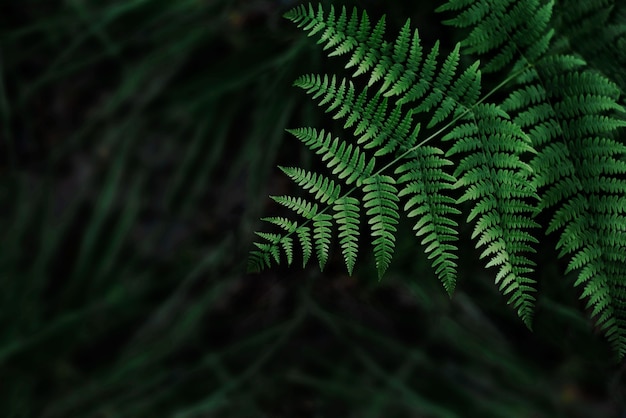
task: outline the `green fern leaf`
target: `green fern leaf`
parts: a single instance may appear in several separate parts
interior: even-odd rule
[[[375,157],[392,153],[404,144],[413,144],[419,131],[418,125],[411,132],[413,111],[403,112],[402,107],[398,105],[394,106],[391,112],[387,112],[387,99],[378,94],[371,99],[367,98],[368,88],[357,95],[356,90],[352,82],[344,79],[338,88],[334,77],[307,75],[300,78],[293,84],[304,89],[315,98],[324,96],[320,104],[331,103],[327,111],[333,110],[341,103],[341,109],[335,113],[334,119],[347,118],[344,128],[352,127],[355,123],[354,135],[358,137],[357,144],[363,144],[364,149],[376,149]],[[289,131],[301,140],[308,146],[313,146],[321,152],[327,153],[330,149],[328,145],[322,147],[318,133],[308,128]],[[358,178],[368,176],[372,173],[375,161],[373,157],[368,163],[367,167]],[[364,154],[359,151],[359,159]]]
[[[524,153],[533,151],[528,142],[527,136],[515,125],[508,120],[508,115],[494,105],[481,105],[476,106],[466,118],[476,122],[454,128],[443,140],[456,140],[447,154],[467,153],[455,170],[454,176],[459,179],[455,185],[466,189],[458,202],[475,201],[475,205],[468,217],[468,222],[478,217],[472,237],[479,237],[476,247],[486,247],[479,257],[490,259],[486,267],[497,266],[496,284],[504,295],[509,295],[509,301],[525,324],[530,328],[534,302],[534,280],[527,275],[533,271],[534,263],[523,254],[536,252],[531,245],[538,242],[529,231],[540,226],[531,219],[536,211],[532,201],[538,197],[530,179],[533,170],[519,158]]]
[[[374,238],[373,242],[376,265],[380,279],[388,267],[391,261],[395,245],[395,234],[399,216],[398,209],[399,194],[392,177],[379,175],[375,175],[365,180],[363,190],[365,194],[364,199],[364,206],[367,210],[366,214],[370,217],[368,223],[370,224],[372,237]]]
[[[416,78],[405,78],[395,83],[391,90],[385,92],[385,96],[395,96],[403,94],[398,102],[403,104],[419,100],[427,93],[432,85],[432,81],[436,73],[437,64],[437,60],[439,53],[439,42],[437,41],[424,61],[421,69]],[[415,62],[416,70],[420,63]],[[414,40],[419,42],[419,39]]]
[[[364,194],[363,203],[372,234],[377,269],[381,277],[389,265],[394,251],[399,198],[407,196],[409,200],[405,207],[409,217],[423,215],[416,223],[416,230],[439,278],[448,292],[452,292],[456,281],[455,246],[457,224],[450,217],[459,213],[453,199],[441,193],[459,182],[442,168],[451,163],[441,156],[442,151],[434,147],[426,147],[417,143],[420,126],[412,121],[414,113],[431,113],[429,129],[453,117],[459,118],[475,105],[480,95],[480,72],[477,62],[459,73],[458,65],[460,61],[459,44],[438,67],[439,46],[437,42],[424,59],[418,31],[411,31],[408,20],[393,43],[383,41],[384,19],[379,20],[372,32],[368,16],[354,11],[348,16],[344,7],[338,18],[333,7],[326,16],[320,6],[315,14],[312,7],[300,6],[286,16],[312,34],[321,33],[320,43],[332,49],[331,56],[352,52],[347,66],[358,66],[357,75],[370,72],[369,86],[380,80],[382,84],[374,95],[370,95],[367,87],[358,92],[351,81],[327,75],[305,75],[297,79],[294,85],[303,89],[334,115],[333,119],[345,119],[344,128],[352,128],[357,139],[355,144],[349,144],[324,132],[309,128],[292,129],[288,131],[321,157],[333,174],[344,184],[355,184]],[[350,195],[355,189],[344,195],[338,194],[339,186],[327,177],[296,168],[282,169],[302,187],[311,191],[319,202],[335,208],[334,219],[340,227],[339,238],[348,270],[352,272],[358,251],[357,220],[359,201]],[[326,263],[331,235],[331,219],[323,212],[316,211],[309,215],[310,207],[294,199],[281,201],[314,222],[314,239],[321,267]],[[396,153],[394,162],[375,172],[375,157]],[[403,192],[397,192],[395,179],[385,173],[393,173],[394,164]],[[498,152],[486,148],[482,153],[498,160]],[[364,152],[371,149],[375,155],[369,158]],[[420,101],[418,105],[410,109],[409,104]],[[389,102],[395,96],[396,104]],[[317,242],[318,235],[324,242]]]
[[[553,1],[544,3],[539,0],[485,0],[481,1],[450,0],[436,10],[441,12],[453,10],[457,12],[456,17],[444,21],[444,23],[461,28],[473,27],[471,31],[462,44],[468,54],[485,54],[491,51],[498,51],[495,55],[488,59],[482,67],[483,71],[488,73],[501,70],[507,66],[513,65],[519,68],[537,59],[546,53],[553,32],[548,30],[550,20],[552,15]]]
[[[584,58],[594,69],[600,72],[618,85],[622,92],[626,92],[626,75],[623,70],[626,66],[626,12],[622,2],[607,0],[587,0],[583,2],[571,0],[560,0],[555,5],[554,15],[555,13],[554,25],[559,35],[556,48],[569,50]]]
[[[358,252],[359,222],[359,202],[356,198],[350,197],[343,197],[334,202],[334,207],[335,213],[334,217],[338,225],[339,233],[339,238],[343,253],[344,259],[349,273],[351,276],[355,265]]]
[[[626,257],[613,255],[626,251],[622,238],[623,219],[617,215],[620,206],[606,205],[608,201],[618,202],[626,193],[626,181],[622,180],[626,174],[626,146],[612,137],[615,131],[626,124],[623,120],[611,115],[623,111],[616,101],[619,96],[619,88],[599,74],[584,69],[584,61],[567,55],[557,55],[538,63],[535,68],[535,79],[514,92],[504,104],[515,114],[515,122],[529,131],[539,153],[532,161],[542,191],[540,209],[555,211],[546,232],[562,231],[557,246],[559,257],[572,256],[566,271],[579,271],[575,286],[584,286],[581,297],[586,298],[593,315],[620,356],[626,355],[626,318],[620,310],[626,300],[622,301],[622,281],[626,274]]]
[[[398,196],[412,196],[403,207],[408,217],[419,217],[414,229],[417,237],[424,237],[421,243],[432,262],[432,266],[447,292],[451,295],[454,290],[457,274],[455,261],[458,257],[454,253],[457,249],[453,242],[458,240],[456,227],[459,225],[453,220],[451,216],[460,214],[459,210],[455,208],[455,200],[442,193],[446,190],[452,189],[456,179],[445,172],[442,168],[453,164],[448,160],[440,156],[444,153],[440,149],[428,146],[423,146],[414,150],[409,161],[403,164],[396,169],[395,173],[400,175],[397,184],[405,184]]]
[[[272,199],[278,203],[296,212],[297,214],[302,216],[306,219],[312,219],[318,212],[318,208],[317,204],[312,204],[304,199],[300,198],[296,198],[291,196],[272,196]]]
[[[330,133],[326,134],[323,130],[319,132],[311,128],[289,129],[287,130],[306,145],[311,150],[322,156],[322,161],[326,161],[327,167],[332,170],[332,173],[349,185],[356,181],[357,186],[360,185],[363,179],[370,176],[374,170],[375,162],[374,158],[367,160],[365,154],[357,147],[340,140],[337,138],[333,139]]]
[[[313,219],[313,226],[315,246],[320,269],[323,270],[328,260],[330,249],[330,245],[332,234],[331,228],[332,226],[332,216],[324,213],[318,213]]]
[[[310,235],[310,228],[306,226],[302,226],[296,230],[301,246],[303,253],[303,257],[302,264],[305,268],[312,254],[313,246]]]
[[[287,259],[287,265],[291,265],[293,261],[293,239],[288,236],[283,236],[280,242],[280,244],[281,244]]]
[[[334,96],[335,100],[329,107],[329,111],[337,108],[340,102],[344,104],[334,118],[347,118],[345,127],[349,127],[360,120],[369,127],[374,116],[382,113],[375,111],[379,94],[385,97],[397,97],[397,105],[421,101],[421,105],[411,111],[414,113],[436,111],[436,117],[431,119],[430,128],[440,123],[449,115],[457,113],[459,108],[466,110],[476,101],[480,90],[480,77],[477,64],[465,70],[461,78],[457,73],[457,66],[460,59],[458,46],[451,52],[442,65],[441,69],[437,70],[439,46],[437,41],[424,61],[418,31],[414,31],[410,37],[410,20],[404,25],[394,43],[387,43],[381,41],[384,31],[384,19],[378,22],[374,31],[377,36],[368,36],[369,19],[364,12],[360,20],[355,9],[351,15],[349,24],[344,24],[347,15],[344,7],[339,20],[335,19],[335,12],[332,6],[326,18],[321,5],[315,14],[312,7],[301,6],[294,9],[285,16],[309,32],[309,37],[318,32],[317,27],[330,28],[333,36],[322,36],[321,43],[335,44],[332,38],[342,38],[341,44],[329,56],[338,55],[355,50],[349,62],[348,66],[361,65],[355,76],[371,71],[369,86],[382,79],[383,83],[378,92],[370,102],[367,98],[367,88],[357,96],[353,86],[342,83],[338,86],[333,78],[314,76],[304,76],[295,83],[310,93],[316,90],[316,98],[324,94]],[[322,104],[329,103],[331,99],[323,99]],[[340,95],[345,95],[343,101]]]
[[[457,44],[454,49],[446,59],[443,64],[442,68],[434,82],[430,94],[423,99],[417,108],[416,112],[427,112],[436,105],[442,102],[444,96],[444,92],[448,90],[448,87],[455,76],[455,72],[458,66],[460,58],[459,49],[460,51],[460,44]],[[427,127],[430,128],[440,122],[437,119],[433,118]]]
[[[271,217],[267,218],[261,219],[279,227],[288,234],[281,236],[273,234],[269,234],[269,239],[274,245],[277,241],[282,247],[287,260],[288,265],[291,265],[293,261],[293,240],[288,236],[297,231],[300,236],[307,228],[298,227],[298,223],[293,222],[286,218],[280,217]],[[306,243],[302,243],[303,250],[306,254],[306,250],[307,252]],[[278,259],[276,262],[279,263]]]
[[[339,197],[341,190],[341,186],[337,184],[331,179],[320,174],[315,173],[295,167],[278,167],[300,186],[314,194],[316,199],[323,203],[327,202],[331,204]]]
[[[281,242],[282,236],[278,234],[265,233],[261,232],[256,232],[257,235],[262,238],[269,242],[269,244],[255,243],[256,246],[264,252],[261,265],[270,265],[269,255],[271,255],[276,263],[276,264],[280,264],[280,252],[278,244]]]

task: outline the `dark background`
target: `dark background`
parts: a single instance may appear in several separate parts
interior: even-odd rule
[[[378,282],[368,249],[362,250],[354,277],[348,277],[337,253],[322,274],[313,262],[309,267],[276,268],[258,275],[245,275],[246,257],[262,218],[279,210],[267,195],[298,193],[276,165],[316,166],[316,159],[283,131],[289,126],[333,127],[323,113],[291,82],[303,73],[340,71],[342,59],[326,59],[315,43],[281,16],[295,1],[127,0],[118,2],[25,0],[0,4],[0,417],[23,417],[617,417],[624,413],[623,371],[586,314],[561,263],[556,263],[553,238],[542,239],[538,259],[539,300],[532,333],[522,325],[493,284],[493,272],[484,270],[469,238],[470,227],[462,224],[460,279],[452,301],[434,276],[408,224],[399,237],[391,270]],[[461,35],[439,25],[434,2],[363,1],[346,2],[366,9],[374,19],[386,12],[389,37],[409,16],[428,46],[439,38],[447,51]]]

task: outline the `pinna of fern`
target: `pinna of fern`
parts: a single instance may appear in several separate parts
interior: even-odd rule
[[[497,54],[488,62],[492,71],[526,69],[516,74],[514,87],[501,107],[513,116],[513,122],[528,134],[536,153],[529,163],[534,172],[539,196],[538,211],[548,211],[551,217],[546,233],[560,232],[557,248],[561,257],[570,256],[566,272],[577,272],[578,278],[573,285],[584,287],[580,297],[587,299],[587,306],[621,359],[626,353],[626,248],[624,207],[626,192],[626,146],[623,141],[624,110],[619,104],[620,89],[615,83],[588,66],[584,60],[568,52],[566,47],[577,48],[577,44],[563,42],[572,32],[566,34],[556,33],[550,21],[554,2],[541,3],[537,0],[477,1],[449,0],[439,11],[454,11],[457,15],[447,23],[471,29],[470,35],[464,43],[468,51],[477,54]],[[591,14],[602,20],[606,9],[595,2],[586,2],[591,10],[599,10],[599,14]],[[561,11],[560,19],[568,19],[568,15],[581,19],[585,14],[577,10]],[[482,37],[493,32],[500,35]]]
[[[428,52],[424,51],[417,31],[412,31],[408,20],[393,43],[384,40],[384,17],[372,28],[367,14],[348,13],[344,7],[338,16],[332,6],[327,16],[321,6],[316,11],[310,6],[299,6],[285,15],[312,35],[317,33],[331,56],[350,54],[347,66],[358,68],[353,77],[369,73],[368,87],[358,90],[350,80],[327,75],[304,75],[294,83],[308,93],[336,119],[344,120],[344,128],[351,128],[356,139],[353,144],[311,128],[292,129],[288,131],[321,157],[336,179],[294,168],[283,170],[299,185],[314,194],[315,204],[297,197],[282,196],[274,199],[304,218],[302,225],[268,220],[284,230],[282,234],[259,233],[263,240],[251,254],[249,268],[255,271],[279,262],[281,249],[290,264],[291,236],[298,235],[305,257],[314,242],[319,263],[322,269],[328,259],[332,228],[339,227],[338,236],[348,271],[352,273],[358,251],[360,218],[365,216],[369,226],[378,273],[381,277],[389,266],[394,250],[397,225],[401,209],[411,218],[417,218],[414,229],[438,277],[448,292],[452,293],[456,280],[456,252],[458,204],[467,201],[473,204],[468,220],[476,219],[474,235],[488,265],[498,267],[496,282],[525,323],[531,325],[533,281],[528,275],[534,265],[526,256],[535,241],[528,231],[536,226],[532,220],[533,206],[527,202],[536,196],[532,182],[528,181],[529,168],[518,155],[532,150],[527,139],[508,119],[508,115],[496,106],[479,105],[481,77],[478,62],[459,71],[459,44],[445,59],[439,59],[439,43],[435,44]],[[427,144],[461,119],[465,122],[443,139],[454,142],[447,152],[433,144]],[[431,134],[419,143],[420,125],[413,122],[413,117],[419,113],[427,115]],[[446,193],[457,188],[465,192],[458,203]],[[464,158],[453,174],[448,171],[452,157]],[[335,181],[350,186],[341,194]],[[377,160],[382,157],[389,163],[379,164]]]

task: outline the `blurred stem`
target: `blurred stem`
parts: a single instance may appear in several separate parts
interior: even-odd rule
[[[0,119],[2,126],[2,135],[6,148],[7,163],[11,171],[14,171],[16,167],[16,161],[14,139],[11,130],[11,110],[9,104],[8,95],[6,90],[5,75],[5,65],[2,44],[0,44]]]

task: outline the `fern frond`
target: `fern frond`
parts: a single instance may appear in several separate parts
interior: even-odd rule
[[[460,58],[459,49],[460,51],[460,44],[456,44],[454,49],[445,60],[437,77],[434,81],[431,91],[420,103],[415,112],[425,112],[429,111],[434,107],[443,101],[444,95],[456,74],[455,74]],[[429,128],[441,121],[433,118],[428,126]],[[452,109],[444,110],[445,113],[449,114]]]
[[[456,222],[450,218],[460,213],[453,198],[445,196],[445,191],[464,185],[444,170],[450,163],[439,148],[417,144],[421,125],[413,123],[414,113],[430,113],[429,128],[466,114],[477,103],[480,93],[481,75],[478,62],[459,71],[460,49],[458,44],[439,64],[439,43],[425,54],[417,31],[411,31],[408,20],[393,43],[384,42],[384,18],[379,21],[372,32],[370,21],[364,12],[360,18],[356,11],[348,15],[344,7],[338,17],[333,7],[326,16],[323,9],[299,6],[286,16],[309,32],[322,34],[320,41],[336,55],[352,52],[347,66],[358,66],[357,75],[371,71],[369,87],[378,81],[382,84],[372,96],[368,86],[359,91],[350,80],[337,78],[333,75],[303,75],[293,84],[303,89],[338,119],[345,119],[344,128],[353,128],[357,144],[349,144],[323,131],[305,127],[288,131],[320,156],[332,173],[344,184],[355,184],[363,193],[363,205],[371,230],[377,269],[380,277],[386,271],[392,258],[399,215],[399,198],[407,196],[408,200],[404,207],[409,217],[419,217],[415,225],[416,235],[422,238],[422,245],[446,291],[452,293],[456,280]],[[359,200],[352,196],[353,189],[341,196],[337,191],[339,186],[326,177],[295,168],[282,169],[301,186],[311,191],[318,201],[335,210],[333,217],[317,210],[310,216],[309,207],[294,199],[282,202],[314,222],[314,239],[321,267],[327,259],[333,219],[339,226],[339,238],[348,270],[352,273],[358,250],[358,224]],[[510,230],[506,261],[513,271],[499,277],[504,292],[512,292],[511,301],[527,322],[529,293],[519,277],[527,260],[518,254],[529,249],[524,245],[531,239],[520,231],[528,224],[515,225]],[[479,152],[470,149],[463,151],[493,159],[503,184],[517,179],[516,175],[505,176],[505,168],[512,172],[522,162],[515,156],[529,150],[505,143],[515,136],[505,136],[493,140],[504,139],[500,148],[484,146]],[[516,183],[506,187],[512,201],[502,211],[511,217],[506,222],[518,221],[514,215],[528,208],[520,203],[526,196],[523,187]],[[393,162],[375,172],[375,157],[395,153],[396,157]],[[475,125],[482,115],[475,114],[468,121],[467,133],[481,130]],[[483,254],[499,264],[504,250]],[[490,119],[507,117],[502,112],[490,118],[484,136],[497,124]],[[488,247],[495,238],[482,234],[480,244]],[[479,210],[485,206],[483,196],[477,196]],[[364,152],[371,149],[374,154],[370,159]],[[464,180],[473,186],[468,173]],[[490,214],[495,208],[489,208],[484,210]]]
[[[361,212],[367,217],[379,277],[388,269],[395,248],[400,199],[407,199],[403,208],[409,218],[416,218],[414,229],[444,288],[451,294],[456,282],[457,205],[469,206],[468,221],[474,223],[473,237],[488,267],[497,267],[495,283],[521,318],[530,327],[536,282],[529,276],[535,265],[529,258],[537,241],[531,232],[539,225],[533,220],[539,211],[551,211],[547,233],[558,232],[559,257],[570,257],[567,272],[578,272],[576,283],[598,323],[619,355],[626,355],[626,213],[626,142],[621,134],[626,113],[619,103],[626,53],[610,55],[616,66],[607,65],[608,54],[593,51],[580,35],[599,22],[606,23],[601,37],[612,45],[626,45],[626,26],[611,13],[610,0],[590,0],[588,11],[569,0],[572,10],[557,9],[553,21],[554,0],[449,0],[437,10],[454,14],[446,23],[468,30],[469,35],[444,56],[437,41],[429,50],[422,46],[418,30],[412,30],[409,19],[393,40],[385,41],[385,18],[372,22],[367,14],[352,10],[306,6],[298,6],[284,15],[319,41],[331,56],[345,55],[346,67],[354,70],[353,77],[367,75],[367,87],[359,89],[348,78],[311,74],[302,76],[294,82],[354,134],[355,143],[333,137],[324,130],[301,128],[288,131],[323,159],[330,172],[329,176],[295,168],[281,168],[296,184],[313,194],[315,202],[284,195],[273,199],[305,219],[302,225],[281,217],[265,219],[284,233],[258,233],[262,240],[251,253],[249,267],[256,271],[285,259],[289,265],[294,257],[294,236],[298,236],[305,264],[315,251],[321,269],[327,264],[334,232],[337,236],[348,272],[353,273],[358,255]],[[488,104],[481,96],[482,71],[493,72],[511,71],[498,87],[516,83],[502,105]],[[427,121],[427,129],[441,128],[420,142],[418,117]],[[461,51],[482,57],[482,61],[462,68]],[[599,69],[605,65],[613,81],[591,70],[584,57]],[[445,152],[436,145],[426,144],[441,135],[449,147]],[[452,188],[461,192],[457,201],[446,195]],[[385,156],[385,164],[375,165],[380,156]],[[455,160],[454,173],[446,172]]]
[[[616,83],[622,91],[626,93],[626,75],[623,70],[626,66],[626,9],[623,4],[612,0],[587,0],[583,2],[572,0],[559,0],[555,6],[555,26],[559,35],[555,48],[572,51],[583,57],[595,69]],[[618,8],[620,6],[623,14],[621,17]]]
[[[271,196],[272,199],[278,203],[296,212],[297,214],[302,216],[306,219],[312,219],[318,212],[318,208],[317,204],[313,204],[309,202],[302,198],[297,198],[290,196]]]
[[[455,207],[455,200],[444,194],[446,190],[452,189],[456,179],[444,171],[442,167],[453,165],[450,161],[442,157],[443,151],[435,147],[429,146],[423,146],[417,148],[406,163],[399,166],[394,172],[399,175],[398,183],[405,186],[400,190],[399,197],[410,196],[404,207],[408,217],[419,217],[414,227],[417,237],[423,237],[421,243],[432,262],[432,266],[447,292],[451,296],[456,285],[457,266],[454,260],[458,258],[455,253],[457,247],[452,243],[458,240],[457,223],[451,218],[461,212]]]
[[[584,61],[565,55],[556,55],[537,64],[535,70],[536,78],[517,89],[503,105],[516,114],[515,122],[529,131],[539,153],[532,161],[542,193],[540,209],[555,211],[546,232],[562,231],[557,246],[561,257],[572,256],[566,271],[578,271],[578,279],[574,285],[584,287],[581,297],[586,298],[593,315],[620,356],[626,353],[626,317],[619,311],[626,302],[615,298],[622,294],[623,279],[626,275],[626,257],[614,255],[626,252],[622,237],[624,221],[619,214],[622,209],[617,205],[608,205],[607,202],[618,202],[626,193],[626,145],[615,139],[616,129],[626,126],[626,122],[614,115],[624,110],[618,104],[619,88],[598,73],[585,69]]]
[[[396,98],[396,106],[420,101],[420,105],[412,109],[410,113],[435,112],[436,117],[432,118],[429,127],[442,123],[446,118],[457,113],[459,108],[464,111],[475,103],[480,92],[480,75],[477,64],[471,66],[460,75],[457,73],[460,57],[458,44],[438,68],[439,42],[435,44],[424,60],[418,31],[410,32],[410,19],[405,23],[394,43],[389,43],[381,40],[384,33],[384,20],[379,21],[372,37],[366,35],[370,20],[364,12],[360,20],[356,11],[351,14],[350,23],[346,24],[347,12],[343,7],[340,17],[336,18],[334,6],[326,16],[320,4],[316,14],[312,7],[298,6],[285,16],[309,32],[309,37],[324,29],[320,42],[329,45],[338,45],[330,56],[338,55],[355,50],[347,66],[360,65],[356,75],[370,72],[369,87],[382,79],[382,85],[372,100],[367,101],[367,89],[357,96],[352,85],[338,84],[333,77],[303,76],[295,84],[306,89],[309,94],[315,92],[314,98],[326,95],[321,104],[330,103],[329,111],[334,110],[341,102],[345,105],[336,113],[335,118],[347,117],[346,128],[361,119],[366,127],[371,125],[375,115],[381,114],[380,109],[376,109],[380,95]]]
[[[398,195],[398,191],[395,185],[395,181],[391,176],[375,175],[364,181],[364,206],[367,210],[373,241],[375,260],[379,278],[382,278],[391,261],[395,245],[395,238],[396,226],[399,218]]]
[[[280,251],[279,246],[282,236],[278,234],[272,234],[260,232],[254,232],[260,237],[269,242],[270,243],[256,243],[254,244],[259,250],[252,251],[248,260],[247,270],[250,272],[258,272],[262,270],[266,267],[271,267],[271,256],[278,265],[280,262]]]
[[[279,227],[288,233],[282,237],[275,234],[265,234],[269,241],[273,243],[279,243],[282,247],[287,260],[287,264],[291,265],[293,261],[293,241],[289,235],[299,230],[296,222],[293,222],[286,218],[282,217],[270,217],[261,219]],[[276,260],[278,264],[280,262]]]
[[[369,55],[370,49],[365,45],[372,45],[374,51],[381,45],[384,32],[384,21],[377,23],[376,29],[372,31],[367,13],[363,12],[360,20],[355,7],[349,17],[344,5],[338,18],[335,14],[335,8],[331,6],[330,11],[326,17],[321,3],[318,7],[318,13],[313,8],[309,3],[308,7],[301,5],[287,12],[284,17],[295,23],[305,31],[309,31],[309,37],[324,30],[319,43],[325,44],[323,49],[335,48],[327,55],[331,56],[342,55],[355,50],[346,68],[362,63]]]
[[[532,169],[519,158],[524,153],[533,152],[527,136],[515,125],[508,120],[508,115],[494,105],[481,105],[476,106],[466,118],[474,122],[457,127],[444,137],[444,141],[455,140],[447,155],[467,154],[457,166],[454,175],[458,180],[455,186],[465,190],[458,203],[474,200],[475,204],[468,217],[468,222],[477,219],[472,238],[479,237],[476,247],[484,247],[481,258],[489,257],[487,267],[498,266],[499,270],[496,276],[496,283],[503,295],[510,295],[508,303],[514,307],[525,324],[530,328],[534,303],[535,281],[527,274],[533,271],[534,263],[524,254],[535,253],[533,245],[538,242],[529,231],[540,226],[532,220],[536,211],[532,201],[538,197],[531,181]]]
[[[462,10],[450,23],[457,26],[474,28],[464,43],[470,53],[496,55],[488,61],[485,71],[495,71],[511,65],[516,68],[531,64],[515,78],[517,86],[501,106],[514,117],[513,122],[527,132],[537,153],[530,163],[534,171],[540,199],[539,210],[551,210],[553,214],[546,232],[561,231],[557,246],[560,257],[571,256],[567,271],[579,271],[575,286],[584,286],[581,297],[587,299],[588,307],[620,357],[626,354],[626,303],[624,299],[623,280],[626,274],[623,243],[623,221],[616,208],[605,203],[617,200],[626,193],[626,147],[618,138],[617,130],[624,126],[623,109],[618,104],[620,88],[597,72],[591,71],[580,57],[567,53],[567,49],[577,49],[577,45],[568,42],[580,28],[570,27],[573,22],[591,20],[607,23],[606,4],[601,5],[596,1],[570,3],[571,10],[558,9],[558,19],[569,27],[555,38],[555,31],[549,24],[553,2],[542,4],[537,0],[523,0],[499,2],[450,0],[442,9]],[[469,10],[480,7],[482,14]],[[578,4],[585,5],[588,9],[579,9]],[[583,55],[594,56],[587,51]]]
[[[302,248],[303,254],[302,264],[304,269],[307,264],[312,254],[313,246],[311,239],[310,232],[310,228],[306,226],[300,226],[296,231]]]
[[[313,219],[313,228],[315,247],[320,269],[323,270],[328,260],[330,249],[330,244],[332,236],[332,216],[325,213],[318,213]]]
[[[249,259],[248,269],[251,271],[259,271],[264,267],[270,265],[269,255],[272,256],[276,264],[280,264],[280,252],[279,247],[283,249],[288,265],[291,265],[293,261],[293,239],[289,236],[296,232],[303,252],[303,264],[305,266],[311,254],[312,245],[310,237],[310,228],[303,226],[298,226],[297,222],[293,222],[286,218],[282,217],[269,217],[262,220],[277,226],[286,232],[286,234],[279,234],[258,232],[255,234],[269,242],[266,244],[257,242],[256,246],[262,251],[254,251]]]
[[[355,198],[346,196],[335,201],[334,206],[335,213],[334,217],[338,225],[339,233],[339,239],[347,269],[350,275],[352,275],[358,252],[359,224],[359,210],[360,202]]]
[[[392,153],[404,145],[414,143],[419,131],[419,125],[412,130],[413,122],[412,111],[403,112],[402,107],[398,105],[394,106],[391,112],[387,112],[388,100],[378,93],[370,99],[367,94],[367,87],[357,95],[356,89],[351,81],[343,79],[338,87],[334,76],[305,75],[298,78],[294,85],[304,89],[315,98],[324,97],[319,106],[330,103],[326,111],[332,111],[341,106],[332,118],[336,119],[345,118],[344,129],[355,125],[354,134],[357,138],[357,145],[363,145],[363,149],[376,149],[374,157],[386,155]],[[297,131],[299,135],[304,137],[307,132]],[[373,157],[369,164],[374,165]]]
[[[306,145],[311,150],[322,156],[322,161],[326,161],[327,167],[332,170],[332,173],[349,185],[356,181],[358,187],[365,178],[370,177],[374,170],[375,164],[375,158],[368,159],[358,146],[354,146],[343,141],[338,138],[333,139],[330,133],[326,134],[324,130],[318,131],[312,128],[288,129],[287,130]]]
[[[315,199],[319,200],[322,203],[327,203],[331,204],[339,197],[341,190],[341,186],[331,179],[320,174],[311,172],[297,167],[279,167],[284,173],[305,190],[309,190],[313,194],[315,194]]]
[[[445,24],[461,28],[471,27],[472,29],[468,36],[463,40],[462,45],[467,53],[484,55],[489,52],[496,51],[495,55],[486,60],[481,70],[488,73],[498,71],[508,66],[523,67],[529,62],[533,62],[546,53],[554,32],[548,29],[550,20],[552,15],[553,1],[543,2],[539,0],[526,0],[522,1],[514,0],[448,0],[445,4],[439,7],[437,11],[456,11],[456,17],[444,21]]]
[[[289,233],[294,232],[298,226],[296,222],[291,222],[288,218],[282,217],[265,217],[267,218],[262,218],[262,220],[273,224],[278,226],[282,229]]]

